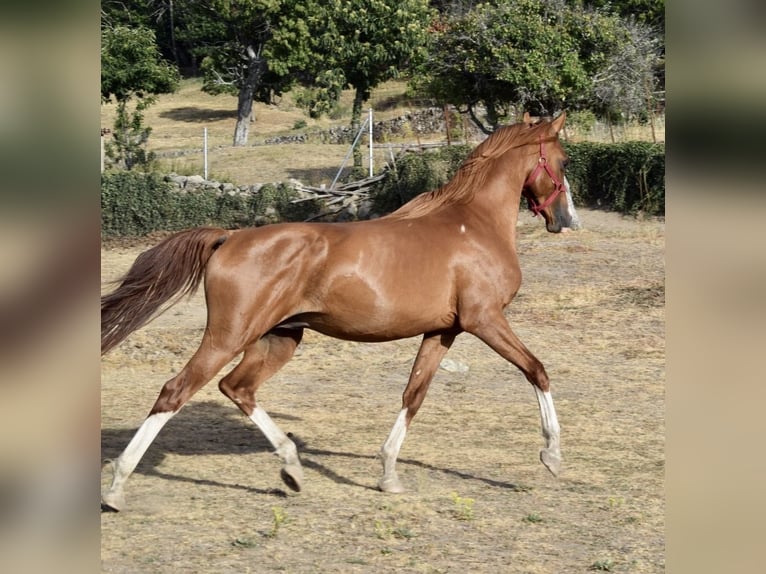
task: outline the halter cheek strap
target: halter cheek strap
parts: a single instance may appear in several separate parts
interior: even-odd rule
[[[539,215],[542,211],[553,203],[560,193],[565,192],[565,186],[554,174],[550,168],[548,163],[543,144],[542,135],[540,137],[540,156],[536,167],[526,180],[523,186],[523,191],[528,203],[529,209],[533,212],[535,216]],[[543,203],[538,204],[534,196],[528,188],[537,178],[541,171],[545,171],[554,183],[554,190],[546,199]]]

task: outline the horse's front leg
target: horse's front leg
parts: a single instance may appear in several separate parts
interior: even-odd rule
[[[453,342],[458,332],[438,332],[425,334],[410,374],[408,383],[403,394],[402,403],[402,408],[392,429],[380,452],[380,456],[383,466],[383,475],[377,486],[384,492],[399,493],[405,490],[399,479],[396,470],[396,461],[410,423],[419,409],[424,399],[431,381],[442,359]]]
[[[560,429],[550,391],[542,391],[538,386],[533,385],[538,401],[541,417],[542,434],[546,443],[546,447],[540,451],[540,457],[541,461],[555,477],[559,475],[561,464],[560,439]]]
[[[465,330],[477,336],[499,354],[522,371],[535,390],[540,410],[542,433],[545,443],[545,448],[540,451],[540,458],[542,462],[554,476],[558,476],[561,465],[560,438],[560,429],[550,390],[549,379],[542,363],[529,351],[512,330],[502,312],[470,326]]]

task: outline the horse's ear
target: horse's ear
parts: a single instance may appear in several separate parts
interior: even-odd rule
[[[565,122],[566,116],[566,112],[562,111],[558,118],[552,121],[551,125],[555,132],[557,133],[562,129]]]
[[[525,111],[522,119],[523,123],[528,124],[526,125],[531,125],[532,121],[531,122],[531,117],[528,111]]]

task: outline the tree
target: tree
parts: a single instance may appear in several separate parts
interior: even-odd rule
[[[649,28],[631,19],[626,24],[624,31],[624,40],[617,49],[611,53],[599,71],[593,76],[594,109],[611,122],[645,116],[653,107],[656,77],[655,72],[661,49],[657,37],[651,33]]]
[[[581,11],[568,8],[563,1],[519,0],[513,3],[480,3],[468,11],[452,9],[433,29],[430,54],[422,69],[421,80],[415,84],[440,102],[453,104],[470,114],[475,123],[486,132],[492,132],[500,121],[514,114],[517,108],[540,115],[550,115],[565,107],[577,107],[587,101],[590,85],[589,78],[603,50],[609,50],[615,21],[591,11],[586,17]],[[592,44],[583,41],[584,35],[593,40]]]
[[[633,18],[638,22],[654,29],[663,39],[665,32],[665,0],[570,0],[570,3],[576,4],[581,3],[588,7],[614,11],[624,18]]]
[[[425,56],[427,29],[434,16],[427,0],[331,0],[322,4],[323,31],[313,40],[315,59],[310,65],[315,75],[307,79],[320,89],[312,104],[324,104],[315,107],[315,112],[327,109],[326,104],[340,93],[340,89],[350,87],[354,88],[351,124],[355,132],[359,128],[363,104],[370,96],[372,90],[381,83],[398,76],[401,71],[414,64]],[[361,168],[361,151],[356,148],[354,162],[355,168]]]
[[[191,0],[186,6],[183,18],[185,25],[176,35],[179,40],[195,46],[192,50],[201,61],[201,70],[204,76],[203,90],[211,94],[230,93],[238,97],[237,118],[233,140],[235,146],[247,144],[254,100],[268,102],[292,86],[297,72],[307,67],[311,55],[309,45],[310,35],[309,22],[316,22],[314,1],[284,0]]]
[[[179,42],[176,34],[178,29],[186,28],[186,20],[191,14],[188,8],[194,0],[182,0],[178,3],[174,0],[101,0],[102,21],[107,22],[110,26],[123,25],[130,27],[142,26],[154,30],[156,37],[156,42],[164,58],[175,63],[178,68],[196,73],[197,71],[189,45],[184,42]]]
[[[289,89],[298,81],[313,88],[303,102],[313,116],[326,112],[337,102],[342,89],[352,87],[356,90],[352,114],[352,125],[358,128],[363,104],[375,86],[393,77],[424,54],[426,30],[433,13],[426,0],[346,0],[189,0],[174,3],[170,0],[106,0],[111,17],[122,22],[153,22],[158,34],[167,40],[167,19],[172,16],[176,24],[171,37],[172,43],[165,45],[165,53],[177,57],[188,49],[197,61],[204,78],[203,90],[212,94],[229,93],[238,97],[237,121],[233,140],[235,145],[246,145],[252,118],[252,101],[272,102],[274,97]]]
[[[466,113],[486,132],[492,132],[500,121],[514,114],[517,107],[539,115],[550,115],[566,106],[570,107],[585,99],[589,87],[588,70],[572,27],[571,15],[562,2],[545,2],[538,0],[518,0],[512,3],[503,2],[479,4],[466,12],[449,12],[432,29],[429,55],[421,68],[420,80],[415,82],[417,87],[440,102],[453,104]],[[597,26],[603,26],[604,22],[593,22]]]
[[[639,48],[652,53],[652,69],[653,79],[648,83],[654,87],[653,99],[656,94],[660,95],[660,99],[664,101],[665,79],[665,0],[584,0],[585,6],[616,13],[624,20],[628,22],[630,30],[632,44],[638,44]],[[629,45],[628,50],[632,49]]]
[[[131,28],[119,25],[114,27],[103,27],[101,34],[101,98],[103,103],[115,99],[117,103],[117,117],[114,125],[113,138],[106,150],[110,158],[127,169],[140,165],[148,165],[152,155],[147,155],[145,147],[151,128],[143,126],[143,111],[156,101],[156,95],[176,90],[180,79],[177,69],[162,59],[155,41],[155,36],[152,30],[142,27]],[[133,111],[129,111],[128,106],[132,99],[136,101]]]

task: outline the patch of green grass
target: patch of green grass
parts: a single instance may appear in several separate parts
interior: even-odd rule
[[[286,511],[281,506],[272,507],[273,521],[272,527],[270,531],[265,535],[271,539],[276,537],[280,528],[282,524],[286,522],[287,518]]]
[[[397,527],[392,530],[393,536],[399,538],[405,539],[409,539],[413,538],[417,536],[417,534],[413,532],[410,528],[406,527]]]
[[[609,503],[610,507],[618,507],[623,505],[625,501],[626,500],[622,497],[610,497],[609,499]]]
[[[624,506],[625,502],[625,498],[618,496],[610,496],[607,500],[606,504],[599,506],[603,510],[612,511],[617,510]]]
[[[379,539],[384,540],[390,538],[392,534],[392,530],[390,526],[380,520],[376,520],[374,524],[375,535]]]
[[[544,519],[537,514],[533,513],[530,513],[522,519],[524,521],[530,523],[540,523],[544,521]]]
[[[591,564],[588,570],[595,571],[604,571],[611,572],[614,565],[613,561],[609,559],[605,559],[601,560],[598,560]]]
[[[454,516],[459,520],[469,521],[474,519],[474,511],[473,507],[475,500],[471,498],[459,496],[457,492],[454,491],[450,493],[450,497],[454,504],[452,511]]]
[[[240,548],[252,548],[257,546],[257,540],[248,537],[244,538],[239,537],[230,543],[232,546]]]
[[[416,537],[417,535],[412,529],[405,525],[394,523],[390,523],[380,520],[375,520],[375,534],[378,539],[385,540],[389,540],[393,538],[408,539]]]

